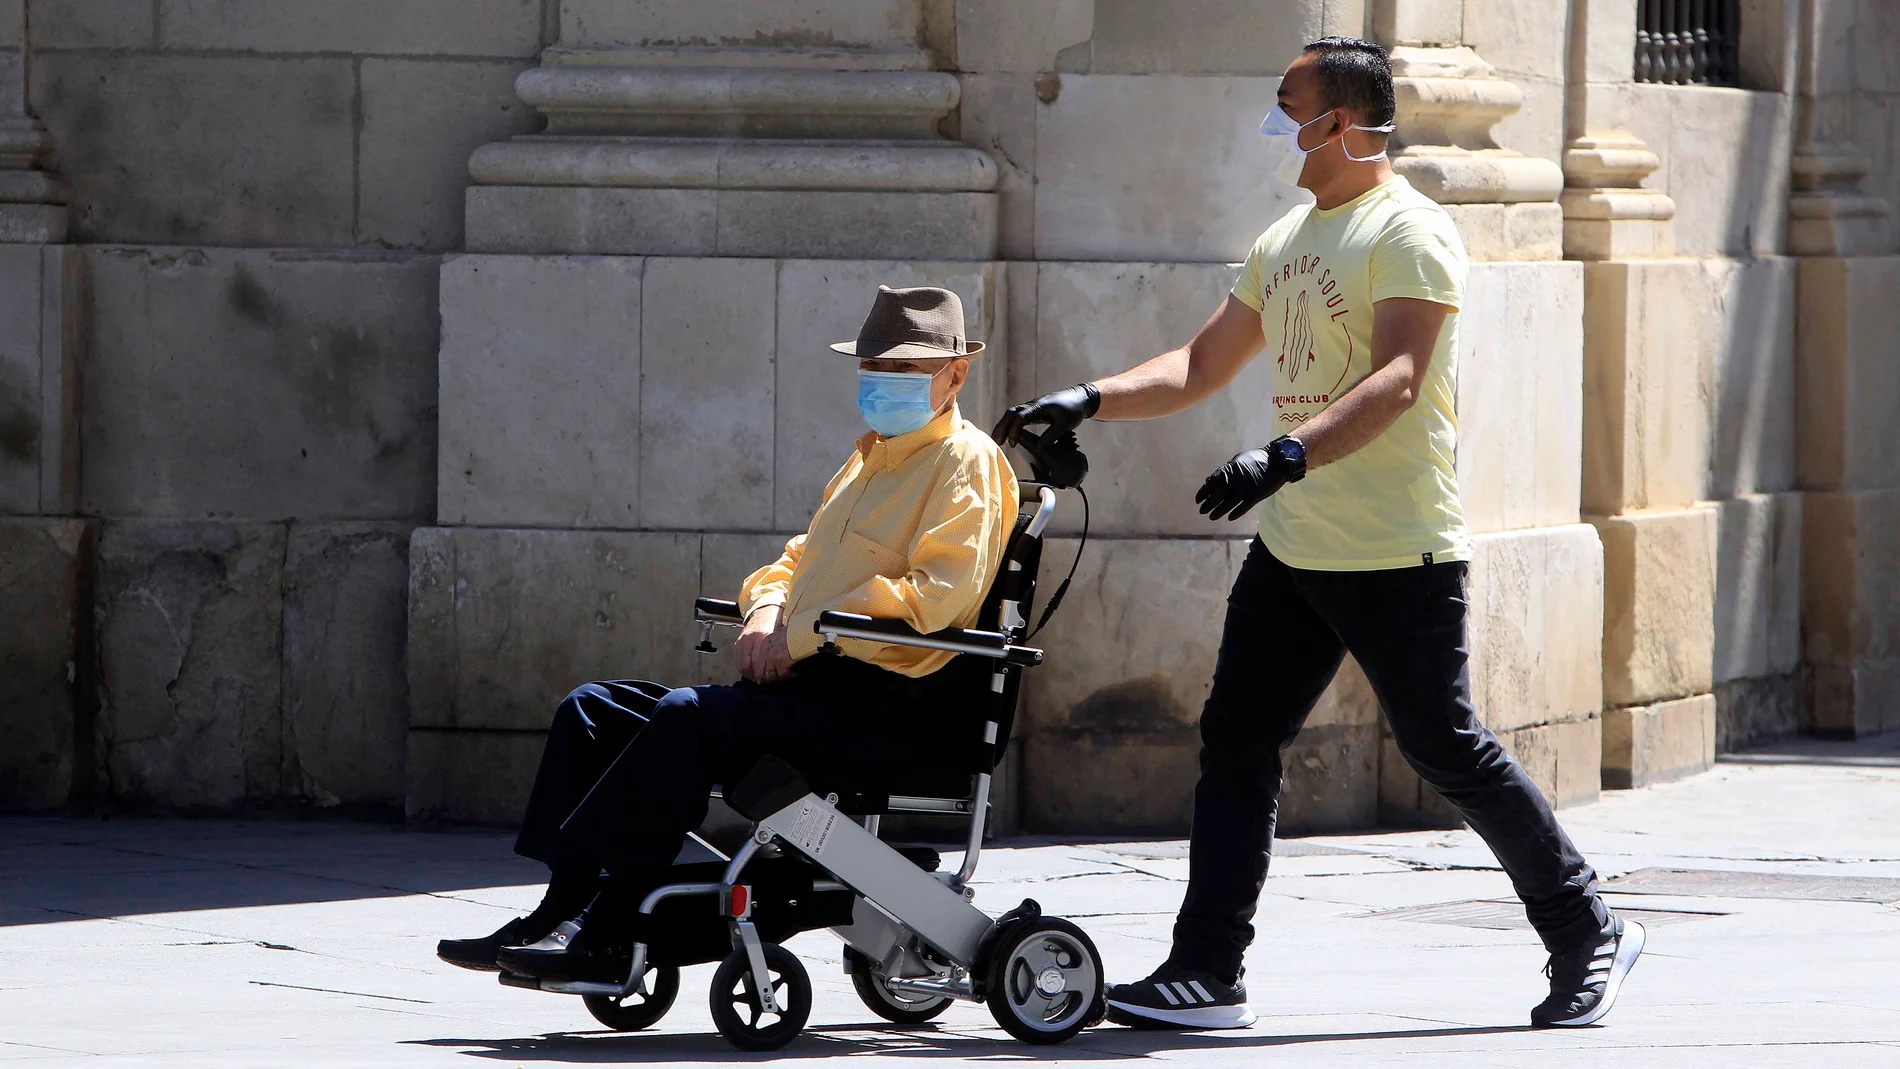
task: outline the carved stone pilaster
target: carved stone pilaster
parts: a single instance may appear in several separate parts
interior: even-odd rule
[[[1851,257],[1883,254],[1892,250],[1894,237],[1889,203],[1883,198],[1861,192],[1859,186],[1871,167],[1868,160],[1853,144],[1839,142],[1811,142],[1797,148],[1792,160],[1792,191],[1789,204],[1789,249],[1794,255]]]
[[[516,93],[548,117],[547,131],[481,147],[471,156],[466,240],[471,251],[707,256],[986,260],[995,256],[997,166],[989,154],[942,136],[961,96],[959,80],[899,54],[888,67],[843,69],[836,55],[774,49],[740,59],[729,50],[628,49],[616,56],[593,51],[579,59],[551,50],[541,66],[519,76]]]
[[[1445,206],[1458,221],[1474,260],[1553,260],[1561,257],[1561,213],[1555,203],[1563,186],[1563,174],[1553,162],[1499,147],[1492,132],[1497,123],[1522,107],[1522,92],[1513,82],[1495,77],[1495,70],[1468,47],[1400,46],[1391,49],[1397,112],[1391,165],[1419,190]]]
[[[1660,191],[1643,188],[1640,183],[1660,166],[1660,158],[1632,134],[1620,133],[1575,138],[1566,149],[1564,167],[1566,186],[1561,199],[1563,214],[1563,247],[1565,258],[1596,261],[1667,257],[1674,255],[1674,201]]]
[[[25,52],[23,47],[8,54],[0,53],[0,243],[60,243],[66,239],[68,223],[66,186],[41,167],[48,144],[45,130],[27,109],[25,95]],[[19,40],[24,44],[23,28]]]

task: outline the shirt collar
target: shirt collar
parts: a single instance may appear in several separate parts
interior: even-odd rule
[[[937,414],[923,428],[884,440],[875,432],[868,432],[857,440],[858,453],[868,462],[882,450],[884,466],[897,466],[927,446],[940,442],[950,437],[961,421],[959,406],[954,401],[945,411]]]

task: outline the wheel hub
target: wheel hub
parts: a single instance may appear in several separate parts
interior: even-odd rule
[[[1054,965],[1049,965],[1040,972],[1036,979],[1036,987],[1044,996],[1053,996],[1062,992],[1065,985],[1065,980],[1061,969]]]

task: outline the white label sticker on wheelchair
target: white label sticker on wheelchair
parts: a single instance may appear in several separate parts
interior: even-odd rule
[[[808,855],[815,856],[821,853],[839,816],[837,811],[812,801],[806,801],[800,808],[783,837]]]

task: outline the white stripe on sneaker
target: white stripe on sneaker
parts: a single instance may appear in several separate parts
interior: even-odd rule
[[[1112,1021],[1119,1015],[1141,1018],[1189,1030],[1247,1028],[1257,1019],[1248,1004],[1218,1005],[1195,1008],[1169,1009],[1119,1002],[1111,999],[1107,1001]]]
[[[1181,982],[1174,982],[1172,986],[1180,995],[1183,1001],[1189,1005],[1194,1005],[1197,1001],[1193,993],[1188,990]]]
[[[1211,1004],[1215,1000],[1198,981],[1188,981],[1188,986],[1199,996],[1201,1000]]]
[[[1167,1001],[1170,1006],[1178,1006],[1182,1004],[1182,1000],[1176,996],[1166,983],[1157,983],[1153,985],[1163,996]]]

